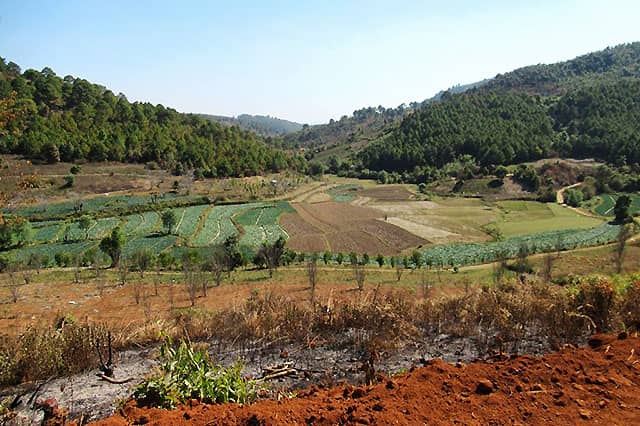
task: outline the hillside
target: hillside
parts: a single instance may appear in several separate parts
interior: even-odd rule
[[[291,167],[304,168],[304,160],[274,149],[253,133],[234,126],[225,126],[192,114],[184,114],[163,106],[137,102],[130,103],[123,94],[116,95],[105,87],[72,76],[58,77],[49,67],[39,71],[29,69],[22,72],[17,64],[0,59],[0,153],[20,154],[32,160],[49,163],[83,161],[122,161],[140,163],[153,162],[178,174],[190,169],[203,176],[241,176],[281,170]]]
[[[202,117],[219,123],[231,126],[237,126],[244,130],[251,131],[259,135],[267,137],[281,136],[299,131],[303,128],[302,124],[270,116],[242,114],[235,117],[201,114],[197,114]]]
[[[561,94],[571,89],[584,86],[622,79],[635,79],[640,78],[640,41],[607,48],[603,50],[582,55],[570,60],[552,64],[541,64],[524,67],[507,73],[498,75],[482,88],[489,91],[498,90],[506,90],[547,96]]]
[[[461,94],[444,94],[440,100],[429,104],[403,119],[401,124],[364,148],[356,157],[363,169],[395,171],[411,171],[416,167],[440,167],[468,154],[481,166],[488,166],[538,160],[553,155],[587,158],[591,157],[616,164],[633,164],[640,161],[640,104],[638,95],[640,88],[640,42],[611,48],[558,64],[529,67],[499,76],[480,87]]]

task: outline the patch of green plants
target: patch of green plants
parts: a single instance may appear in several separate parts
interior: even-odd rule
[[[216,366],[204,349],[197,349],[183,340],[178,345],[174,345],[172,339],[168,339],[160,349],[161,363],[158,373],[148,378],[135,388],[133,397],[144,405],[165,408],[174,408],[177,404],[185,402],[190,399],[195,399],[207,403],[225,403],[229,402],[244,404],[252,402],[257,398],[260,387],[257,381],[247,379],[242,376],[243,364],[239,361],[228,367]]]
[[[355,191],[361,188],[361,186],[356,184],[344,184],[328,190],[325,192],[333,197],[333,200],[337,202],[348,202],[352,201],[356,198]]]
[[[603,216],[614,216],[614,208],[617,200],[620,194],[604,194],[599,197],[601,201],[593,210],[596,213]],[[633,215],[640,213],[640,196],[636,194],[629,193],[625,195],[628,195],[631,199],[632,203],[630,207],[629,212]]]

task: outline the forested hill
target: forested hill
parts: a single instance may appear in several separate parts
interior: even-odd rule
[[[640,163],[640,42],[607,49],[558,64],[530,67],[497,77],[480,87],[461,94],[445,94],[441,100],[429,104],[404,118],[401,124],[361,150],[357,156],[362,168],[376,170],[399,171],[413,171],[417,167],[440,167],[465,155],[470,155],[479,165],[488,166],[535,160],[552,155],[580,157],[591,157],[618,164]]]
[[[607,48],[603,50],[583,55],[570,60],[553,64],[541,64],[524,67],[504,74],[500,74],[483,86],[483,90],[492,91],[507,90],[532,94],[547,95],[562,94],[571,89],[575,89],[586,85],[597,84],[627,78],[635,79],[640,78],[640,41]]]
[[[434,101],[441,99],[443,95],[465,92],[485,85],[489,79],[473,83],[454,86],[446,90],[441,91],[432,97],[420,102],[412,102],[407,105],[403,104],[395,108],[386,108],[382,106],[362,108],[353,112],[351,116],[344,115],[338,120],[331,119],[329,123],[309,126],[305,124],[301,131],[285,135],[285,145],[292,147],[303,147],[315,154],[326,152],[343,157],[376,139],[380,138],[401,122],[403,118],[418,109]]]
[[[106,88],[72,76],[60,78],[49,68],[38,71],[30,69],[22,72],[17,64],[0,59],[0,152],[19,154],[31,159],[49,162],[86,160],[95,161],[156,162],[161,166],[178,172],[191,168],[203,176],[240,176],[280,170],[290,167],[305,168],[304,159],[298,156],[292,156],[266,145],[262,139],[251,132],[213,122],[193,114],[184,114],[160,105],[128,101],[123,94],[116,95]]]
[[[257,133],[259,135],[267,137],[277,137],[293,133],[302,129],[302,124],[270,116],[242,114],[235,117],[201,114],[197,114],[203,117],[223,124],[234,126]]]

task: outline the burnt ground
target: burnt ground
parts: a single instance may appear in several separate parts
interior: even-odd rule
[[[14,424],[36,424],[44,415],[35,403],[53,397],[68,413],[67,420],[82,418],[84,422],[98,420],[114,414],[118,406],[130,396],[133,387],[158,366],[157,347],[126,351],[116,354],[115,379],[132,379],[125,384],[113,384],[97,378],[98,369],[72,376],[0,390],[5,401],[11,401],[21,394],[22,401],[15,410],[18,416],[13,420]],[[234,348],[218,344],[209,344],[209,350],[213,358],[222,365],[230,365],[239,358],[244,359],[246,375],[255,378],[263,377],[265,367],[287,364],[289,372],[286,376],[267,381],[268,389],[266,398],[305,390],[314,386],[327,387],[341,384],[360,385],[365,382],[365,374],[362,369],[363,361],[370,356],[358,342],[358,336],[346,336],[355,341],[353,345],[337,349],[324,346],[306,347],[296,344],[283,344],[266,347]],[[460,362],[467,363],[487,356],[486,343],[472,338],[455,338],[441,334],[418,342],[407,343],[403,348],[389,352],[378,352],[375,364],[376,373],[388,376],[393,376],[437,358],[451,363]],[[549,345],[542,339],[532,338],[516,347],[504,348],[510,352],[541,354],[549,350]]]

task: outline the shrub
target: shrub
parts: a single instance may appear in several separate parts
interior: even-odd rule
[[[184,402],[190,399],[197,399],[206,403],[225,403],[230,402],[243,404],[251,402],[257,398],[259,386],[256,381],[246,379],[242,377],[243,366],[239,361],[228,367],[215,366],[205,350],[197,350],[183,341],[175,348],[170,338],[166,342],[161,348],[161,364],[159,374],[148,378],[135,388],[133,396],[144,405],[155,406],[163,408],[174,408],[177,403]]]
[[[597,332],[606,331],[609,327],[610,311],[613,305],[615,294],[615,289],[606,278],[596,276],[583,279],[577,286],[577,292],[575,296],[576,311],[588,317],[593,323]]]
[[[640,330],[640,280],[635,279],[626,287],[623,294],[624,298],[620,311],[624,325],[632,328],[636,330]]]

